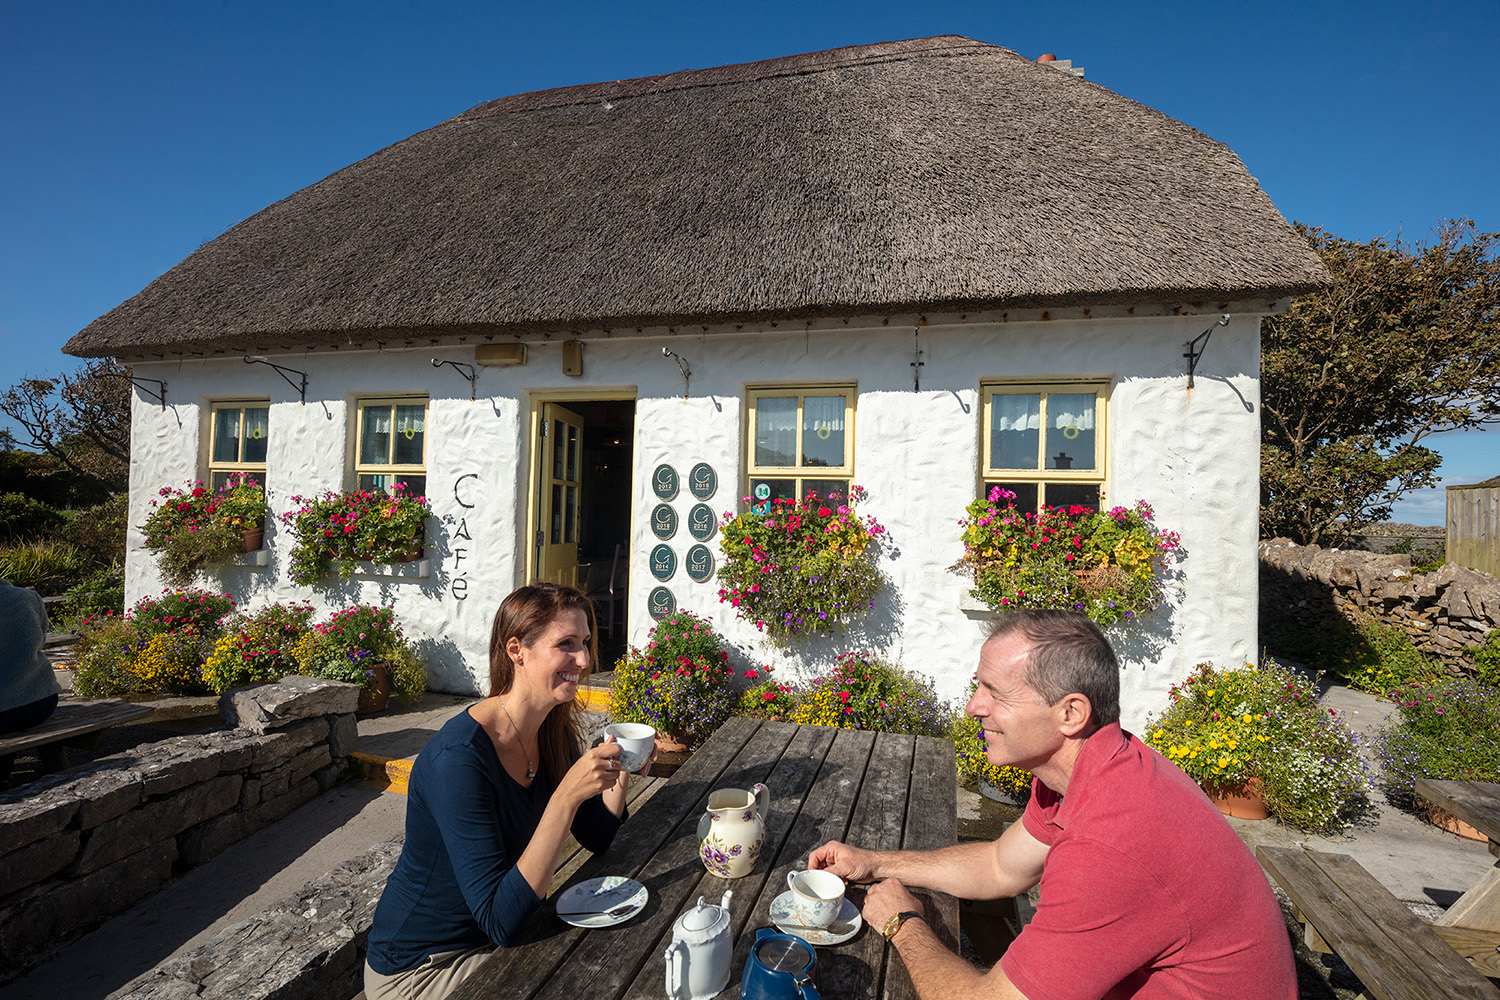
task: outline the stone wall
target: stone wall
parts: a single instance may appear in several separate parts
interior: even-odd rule
[[[208,860],[235,842],[287,815],[341,779],[357,736],[353,712],[359,695],[357,686],[304,677],[290,677],[274,684],[225,693],[219,707],[229,729],[172,738],[63,772],[0,795],[0,966],[6,978],[160,887],[180,871]]]
[[[1260,542],[1260,590],[1262,630],[1283,622],[1319,628],[1336,615],[1352,623],[1366,615],[1404,630],[1419,651],[1441,659],[1454,674],[1473,667],[1473,649],[1483,643],[1488,632],[1500,625],[1500,579],[1450,563],[1428,574],[1413,575],[1410,554],[1382,554],[1299,545],[1286,538]]]

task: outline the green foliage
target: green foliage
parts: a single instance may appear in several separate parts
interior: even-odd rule
[[[275,603],[253,613],[235,617],[226,626],[226,633],[215,644],[202,669],[203,685],[216,695],[237,687],[277,680],[284,676],[298,672],[298,664],[292,652],[297,642],[309,629],[314,608],[308,603],[287,604]]]
[[[723,643],[706,620],[682,610],[664,618],[654,625],[645,651],[631,648],[615,667],[611,698],[611,714],[617,722],[643,722],[692,746],[702,743],[730,717],[739,702]]]
[[[974,500],[966,509],[967,518],[960,522],[965,555],[952,569],[972,575],[974,586],[971,593],[994,611],[1039,608],[1073,610],[1087,615],[1102,627],[1135,619],[1155,606],[1161,598],[1160,569],[1179,546],[1177,534],[1155,529],[1150,505],[1141,500],[1133,508],[1117,507],[1105,512],[1082,506],[1043,508],[1038,515],[1016,509],[1014,493],[995,486],[988,499]]]
[[[866,729],[906,734],[945,737],[951,727],[953,708],[937,696],[930,679],[910,672],[875,655],[850,652],[841,654],[829,675],[814,678],[790,716],[791,722],[851,729]]]
[[[128,525],[128,494],[119,492],[98,504],[69,512],[67,524],[63,532],[66,539],[86,552],[101,566],[123,566]]]
[[[1320,704],[1313,684],[1293,671],[1269,661],[1221,672],[1209,664],[1200,664],[1196,673],[1171,688],[1168,709],[1147,721],[1144,740],[1209,791],[1230,788],[1252,777],[1262,780],[1268,810],[1285,824],[1316,833],[1344,828],[1363,805],[1370,778],[1355,741],[1344,722]]]
[[[786,721],[800,703],[801,693],[794,685],[773,679],[773,667],[768,664],[758,668],[747,670],[742,676],[753,684],[742,692],[735,714],[774,721]]]
[[[1500,687],[1500,628],[1495,628],[1488,633],[1483,644],[1474,653],[1477,677],[1482,683],[1494,687]]]
[[[1351,687],[1379,695],[1410,682],[1428,679],[1443,673],[1441,667],[1416,649],[1404,631],[1396,626],[1388,625],[1371,616],[1364,616],[1352,626],[1341,619],[1324,626],[1287,624],[1268,629],[1265,638],[1268,647],[1311,667],[1319,674],[1330,674],[1344,678]]]
[[[1429,245],[1379,238],[1363,244],[1343,240],[1312,227],[1297,226],[1328,267],[1334,283],[1328,290],[1295,299],[1289,311],[1262,322],[1262,537],[1285,536],[1304,544],[1338,546],[1369,523],[1389,519],[1391,504],[1406,492],[1435,484],[1441,456],[1418,442],[1437,432],[1495,423],[1500,414],[1500,233],[1479,233],[1471,221],[1447,221]]]
[[[886,530],[871,516],[860,517],[854,509],[866,494],[855,485],[844,503],[836,492],[823,499],[810,492],[801,500],[781,499],[754,504],[749,511],[724,519],[720,541],[723,560],[718,574],[720,603],[731,603],[739,617],[753,624],[779,646],[793,643],[804,635],[842,632],[848,618],[868,611],[883,581],[876,564],[877,540]]]
[[[46,597],[61,594],[94,568],[87,554],[73,545],[56,540],[35,540],[16,544],[0,550],[0,574],[17,586],[34,589]]]
[[[37,540],[54,531],[66,523],[66,518],[51,506],[19,493],[2,493],[0,497],[0,542]]]
[[[206,638],[216,638],[222,631],[222,620],[234,611],[234,601],[229,596],[193,588],[165,591],[156,597],[142,599],[133,606],[128,616],[141,635],[148,638],[161,633],[191,630]]]
[[[403,643],[393,648],[386,653],[394,696],[401,704],[414,705],[421,701],[426,691],[426,670],[424,662],[411,646]]]
[[[170,585],[184,586],[205,566],[225,560],[242,550],[243,532],[262,526],[267,510],[263,488],[250,478],[236,476],[218,490],[211,490],[199,481],[182,490],[162,487],[142,528],[147,549],[157,554],[163,577]]]
[[[425,497],[411,497],[404,484],[397,483],[389,494],[373,490],[329,491],[313,498],[291,497],[301,507],[281,515],[295,540],[290,555],[289,579],[298,584],[313,585],[336,566],[341,578],[352,577],[358,561],[388,563],[419,549],[424,525],[431,512]]]
[[[379,663],[389,663],[391,654],[405,643],[404,634],[391,608],[355,605],[336,612],[326,621],[316,624],[295,642],[292,652],[301,674],[361,685],[367,695],[375,695],[378,687],[372,667]]]
[[[44,453],[48,463],[30,463],[32,471],[65,484],[59,489],[48,490],[57,503],[95,502],[128,487],[132,387],[122,376],[130,371],[109,359],[86,361],[78,370],[52,378],[24,378],[0,395],[0,411],[14,422],[31,446]],[[37,497],[53,483],[28,485],[26,492]]]
[[[1392,800],[1404,806],[1422,808],[1412,789],[1417,778],[1491,782],[1500,781],[1500,688],[1470,680],[1441,679],[1424,684],[1411,684],[1394,693],[1398,716],[1381,727],[1372,738],[1372,746],[1383,771],[1383,785]]]
[[[75,666],[74,693],[83,698],[113,697],[146,690],[143,679],[132,670],[136,656],[147,643],[124,616],[106,615],[87,620],[79,625],[80,637],[75,647]]]
[[[115,566],[93,571],[64,593],[64,600],[53,618],[54,628],[75,628],[88,618],[109,613],[121,615],[124,609],[124,594],[123,571]]]

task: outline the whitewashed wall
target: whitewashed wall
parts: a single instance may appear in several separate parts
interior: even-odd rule
[[[961,696],[974,667],[985,616],[958,610],[966,583],[946,569],[961,555],[956,523],[977,488],[981,422],[979,386],[981,379],[1099,376],[1112,379],[1108,436],[1108,502],[1151,501],[1160,526],[1181,532],[1185,554],[1170,584],[1170,600],[1145,627],[1115,638],[1125,664],[1122,692],[1125,721],[1136,727],[1164,702],[1166,688],[1199,662],[1240,663],[1255,656],[1258,497],[1258,316],[1244,315],[1215,332],[1188,392],[1181,351],[1215,316],[924,327],[921,390],[913,392],[911,328],[788,334],[725,334],[587,341],[582,378],[563,377],[559,343],[531,344],[526,366],[478,369],[477,401],[452,368],[432,369],[430,357],[472,362],[472,348],[276,356],[275,360],[310,374],[305,406],[270,369],[231,360],[136,364],[136,374],[170,382],[167,410],[138,396],[134,410],[131,522],[140,524],[157,489],[206,474],[206,407],[212,399],[270,395],[268,487],[276,514],[291,508],[291,496],[351,485],[351,411],[355,397],[413,391],[429,394],[428,490],[439,525],[427,538],[433,572],[424,579],[361,576],[317,589],[293,586],[286,577],[289,539],[269,529],[270,566],[229,568],[217,579],[244,605],[305,598],[324,608],[360,601],[390,604],[433,663],[432,686],[465,693],[485,687],[488,628],[496,605],[524,577],[529,413],[533,395],[617,387],[637,397],[632,524],[630,639],[643,644],[651,623],[643,608],[655,581],[647,571],[652,469],[666,461],[683,473],[702,460],[720,472],[715,511],[734,510],[742,489],[745,383],[857,381],[855,480],[870,491],[866,509],[890,529],[881,564],[892,584],[850,637],[808,643],[794,654],[776,650],[717,600],[717,584],[694,584],[680,566],[693,540],[683,526],[672,541],[680,567],[669,584],[681,607],[714,617],[742,666],[770,662],[793,672],[825,665],[846,648],[878,648],[933,676],[946,696]],[[155,565],[132,527],[126,581],[128,602],[162,589]],[[685,357],[693,370],[688,400],[675,362],[660,355],[664,344]],[[695,501],[685,488],[673,503],[682,518]]]

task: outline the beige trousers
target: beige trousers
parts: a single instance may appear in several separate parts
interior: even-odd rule
[[[366,963],[364,971],[364,989],[367,1000],[443,1000],[464,980],[474,973],[494,949],[492,945],[474,948],[435,953],[414,968],[389,976],[376,972]]]

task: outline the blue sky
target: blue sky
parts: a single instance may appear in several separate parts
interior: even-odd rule
[[[1442,218],[1467,215],[1484,230],[1500,230],[1500,75],[1490,69],[1500,31],[1500,3],[1187,3],[611,3],[186,2],[0,2],[0,281],[0,385],[73,367],[59,349],[70,336],[234,223],[335,170],[483,101],[530,90],[766,58],[851,44],[954,33],[1014,49],[1030,58],[1049,51],[1085,67],[1089,79],[1196,127],[1236,151],[1287,218],[1322,226],[1344,238],[1423,237]],[[1446,482],[1473,482],[1500,473],[1500,431],[1438,437]],[[1441,490],[1401,503],[1396,519],[1441,524]]]

